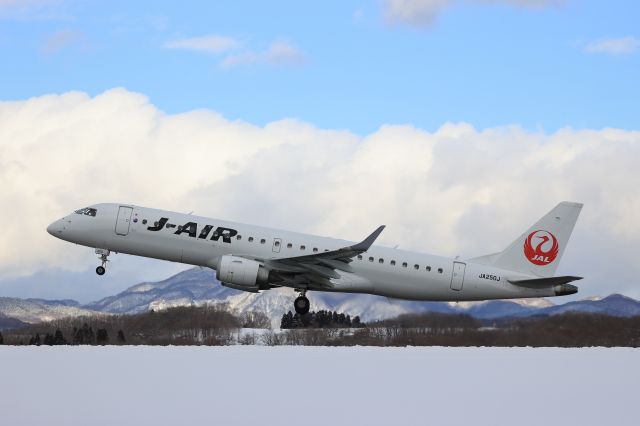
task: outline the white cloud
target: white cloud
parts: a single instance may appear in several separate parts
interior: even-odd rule
[[[244,52],[228,56],[222,60],[221,65],[224,67],[231,67],[264,63],[274,65],[299,65],[304,63],[305,59],[304,55],[294,47],[288,43],[284,42],[273,42],[265,51],[259,52]]]
[[[383,244],[445,255],[475,256],[500,250],[560,200],[582,201],[586,204],[558,273],[584,275],[582,295],[606,294],[616,290],[639,297],[640,198],[635,195],[640,177],[640,132],[613,129],[591,130],[563,129],[553,133],[527,132],[518,126],[498,127],[480,131],[465,123],[447,123],[433,133],[407,125],[386,125],[365,137],[342,130],[321,130],[308,123],[292,120],[279,120],[262,127],[239,121],[230,121],[212,111],[199,110],[173,115],[164,114],[142,95],[115,88],[95,97],[75,92],[0,103],[0,208],[3,213],[0,237],[0,281],[52,267],[80,270],[97,265],[93,251],[60,241],[45,233],[46,225],[74,209],[98,202],[127,202],[184,212],[195,210],[197,214],[357,240],[382,223],[388,226],[380,239]],[[115,267],[127,256],[118,256],[110,267]]]
[[[602,39],[588,44],[584,50],[588,53],[602,53],[614,55],[629,54],[633,53],[640,48],[640,40],[633,37],[624,37],[620,38]]]
[[[192,50],[213,53],[221,53],[239,48],[242,44],[234,38],[217,35],[208,35],[199,37],[185,38],[167,41],[164,45],[165,48],[172,49]]]
[[[428,27],[433,23],[437,16],[441,14],[444,10],[456,4],[495,5],[501,4],[515,7],[532,8],[537,8],[560,4],[563,0],[383,0],[383,6],[384,14],[388,21],[394,24],[405,24],[416,27]]]
[[[66,16],[63,11],[66,8],[62,4],[65,0],[0,0],[0,18],[27,19],[63,19],[68,20],[70,16]]]
[[[46,39],[43,46],[43,51],[48,54],[53,54],[57,53],[66,47],[82,40],[84,36],[82,32],[72,30],[68,29],[64,29],[55,32],[49,35]]]

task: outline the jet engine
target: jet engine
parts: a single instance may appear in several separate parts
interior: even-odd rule
[[[259,262],[241,257],[230,255],[223,255],[219,261],[216,270],[216,277],[224,286],[240,290],[251,292],[257,292],[262,288],[269,288],[268,284],[269,280],[269,271],[262,265]]]

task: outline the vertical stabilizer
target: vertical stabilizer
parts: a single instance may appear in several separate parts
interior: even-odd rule
[[[503,251],[493,256],[491,263],[497,267],[542,277],[550,277],[554,275],[579,215],[583,204],[565,201],[560,203],[531,227]]]

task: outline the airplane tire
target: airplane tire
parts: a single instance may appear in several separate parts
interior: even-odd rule
[[[105,274],[106,270],[103,266],[98,266],[96,269],[96,273],[101,276]]]
[[[297,314],[303,315],[308,313],[310,308],[310,303],[308,299],[304,296],[299,296],[301,297],[296,298],[294,302],[294,307]]]

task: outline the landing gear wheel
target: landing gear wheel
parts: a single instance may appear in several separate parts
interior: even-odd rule
[[[310,303],[308,299],[304,296],[300,296],[294,300],[294,307],[297,314],[303,315],[308,313],[310,308]]]
[[[102,263],[102,265],[97,267],[96,269],[96,273],[100,276],[104,275],[106,271],[105,267],[107,262],[108,262],[108,256],[110,255],[110,251],[106,249],[104,249],[96,248],[95,253],[100,255],[99,257]]]

